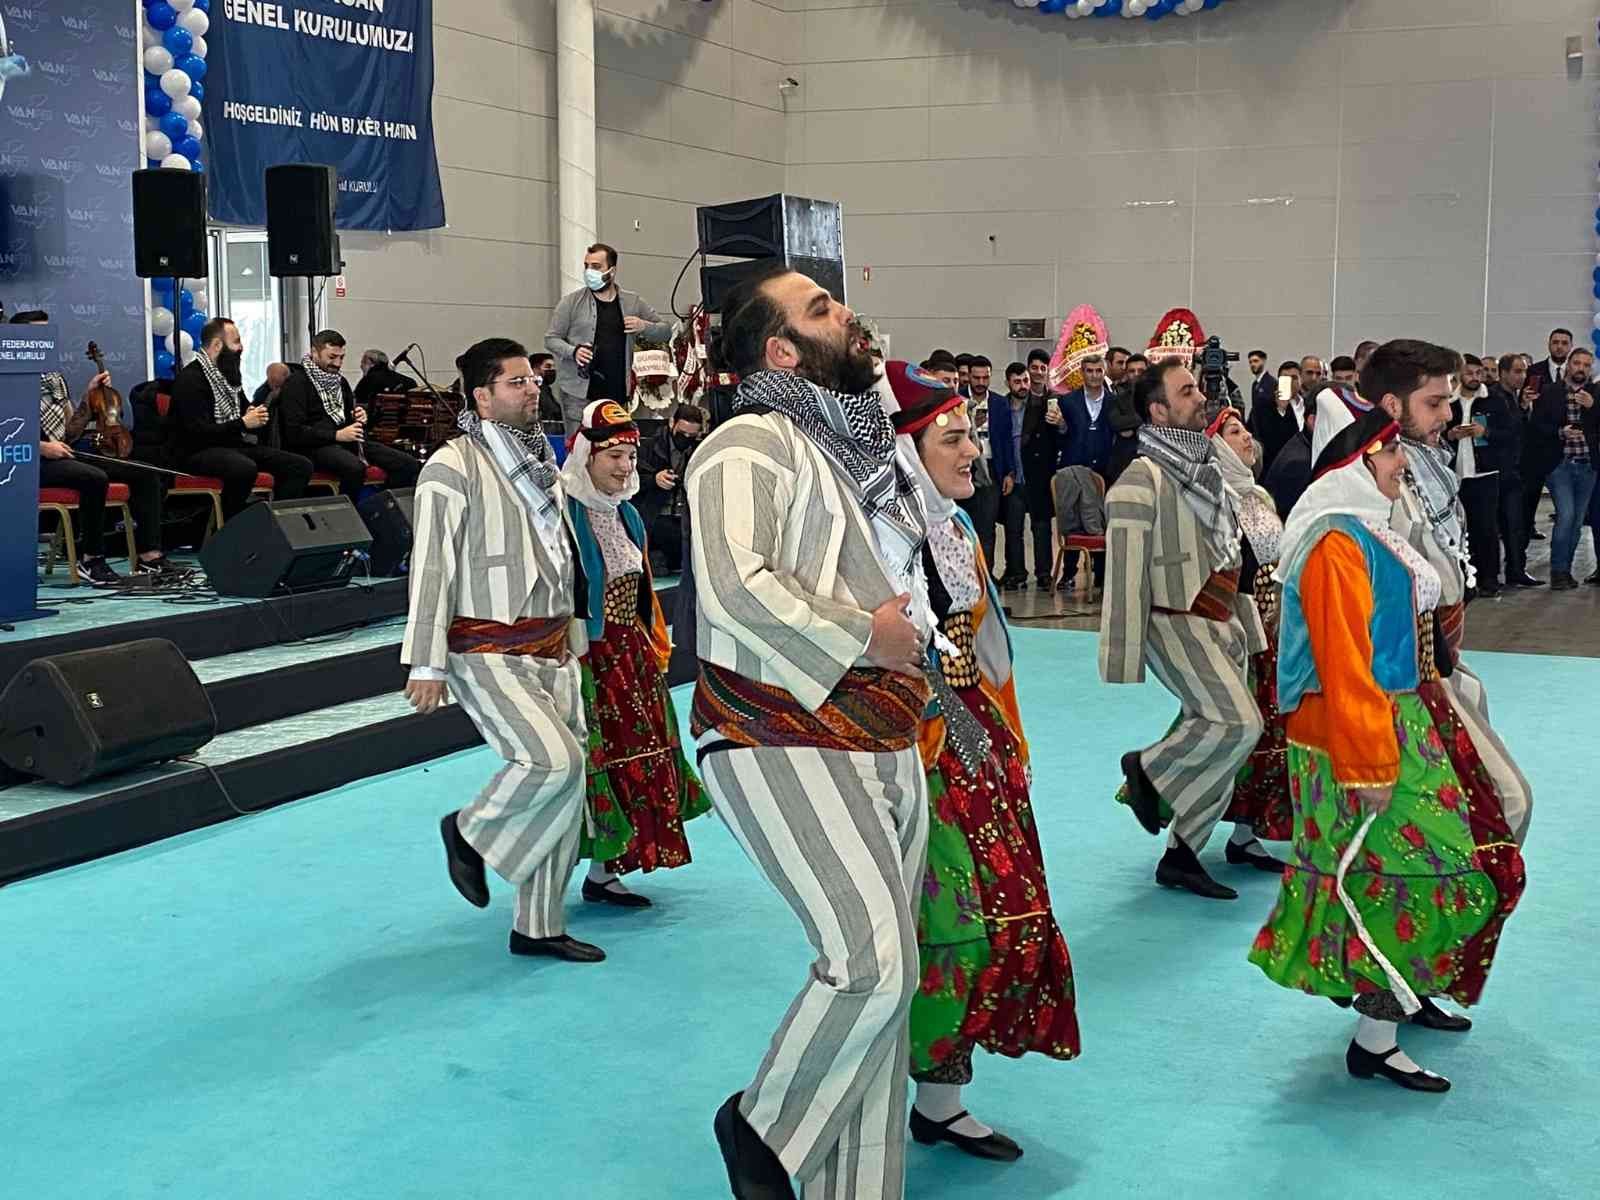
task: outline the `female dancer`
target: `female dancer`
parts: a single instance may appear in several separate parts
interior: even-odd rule
[[[686,865],[691,857],[683,823],[709,809],[699,782],[681,750],[677,721],[664,676],[670,650],[665,621],[651,580],[643,521],[629,500],[640,488],[636,466],[639,429],[613,400],[588,404],[561,471],[569,517],[588,589],[587,650],[580,656],[587,732],[587,800],[583,853],[593,860],[581,893],[586,901],[632,908],[650,907],[651,900],[624,887],[620,875]]]
[[[1000,604],[972,524],[955,503],[973,494],[972,465],[979,454],[960,395],[904,361],[888,363],[886,374],[896,402],[901,462],[922,489],[929,514],[929,536],[923,557],[936,629],[935,714],[925,722],[921,739],[931,812],[931,834],[918,926],[922,980],[910,1012],[912,1075],[917,1084],[910,1131],[920,1144],[948,1142],[977,1157],[1011,1162],[1023,1153],[1014,1141],[969,1116],[962,1104],[962,1089],[971,1079],[974,1047],[1016,1058],[1031,1051],[1066,1060],[1080,1050],[1072,971],[1066,943],[1051,912],[1042,855],[1029,795],[1030,775],[1012,678],[1011,647]]]
[[[1283,586],[1279,634],[1279,705],[1287,715],[1295,851],[1276,905],[1249,956],[1274,982],[1354,1006],[1361,1017],[1346,1056],[1347,1070],[1359,1079],[1380,1076],[1413,1091],[1442,1092],[1450,1081],[1420,1067],[1398,1048],[1396,1027],[1443,993],[1471,1005],[1481,994],[1503,924],[1525,884],[1522,863],[1493,785],[1439,678],[1445,646],[1436,633],[1441,582],[1434,568],[1389,528],[1405,465],[1397,424],[1380,408],[1355,417],[1343,404],[1331,404],[1320,416],[1313,480],[1285,526],[1278,577]]]

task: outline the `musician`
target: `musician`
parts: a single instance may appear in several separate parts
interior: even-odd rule
[[[690,457],[705,431],[705,414],[696,405],[681,403],[674,410],[670,424],[658,431],[641,449],[637,466],[642,486],[636,502],[644,518],[651,549],[659,553],[668,572],[681,571],[684,547],[682,518],[685,506],[684,474]]]
[[[225,518],[232,518],[245,507],[259,471],[273,475],[275,499],[293,499],[303,496],[314,467],[308,458],[264,444],[270,413],[266,405],[245,405],[241,379],[242,339],[233,320],[216,316],[202,327],[199,350],[174,379],[172,396],[177,454],[185,472],[219,478],[223,483],[222,505]]]
[[[414,487],[422,466],[420,460],[394,447],[365,441],[366,410],[355,403],[352,389],[341,373],[346,354],[346,339],[330,328],[314,334],[310,352],[290,368],[290,375],[281,392],[279,412],[285,448],[308,457],[317,470],[338,475],[342,493],[354,499],[363,487],[368,464],[384,469],[390,487]]]
[[[105,505],[110,482],[126,483],[130,493],[129,507],[134,516],[137,559],[131,567],[133,573],[159,575],[172,570],[160,549],[162,488],[160,474],[134,463],[92,462],[78,460],[71,444],[82,438],[92,418],[85,399],[92,388],[111,385],[109,371],[93,376],[76,406],[64,376],[57,371],[40,375],[40,488],[70,488],[78,493],[77,529],[79,546],[77,578],[94,586],[113,586],[122,578],[107,563],[104,552]],[[47,324],[48,314],[38,309],[16,313],[11,324]]]
[[[265,380],[255,391],[252,396],[252,404],[267,407],[270,412],[290,374],[290,367],[282,362],[268,363],[265,373]]]
[[[417,381],[393,368],[388,354],[379,349],[370,348],[362,352],[360,364],[361,377],[354,389],[354,400],[357,407],[368,408],[378,395],[387,393],[402,394],[419,387]]]

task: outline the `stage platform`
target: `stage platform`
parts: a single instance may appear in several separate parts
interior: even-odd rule
[[[453,704],[425,717],[415,714],[401,694],[407,671],[398,659],[407,603],[407,580],[401,578],[363,581],[340,589],[264,600],[222,599],[201,586],[155,594],[135,586],[119,591],[42,585],[41,606],[58,608],[58,615],[24,623],[0,635],[0,687],[33,658],[152,637],[169,638],[188,656],[218,715],[219,736],[191,758],[90,781],[74,789],[10,776],[0,780],[0,885],[193,830],[477,745],[482,741],[468,719]],[[670,621],[677,580],[664,577],[656,584]]]

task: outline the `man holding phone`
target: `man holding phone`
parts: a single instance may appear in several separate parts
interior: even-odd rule
[[[1481,360],[1469,353],[1464,356],[1456,393],[1452,400],[1451,428],[1446,432],[1446,444],[1454,448],[1456,473],[1461,482],[1460,498],[1466,521],[1469,553],[1475,567],[1477,596],[1490,599],[1498,594],[1500,564],[1498,526],[1500,477],[1490,454],[1488,412],[1491,402],[1488,389],[1483,383]]]
[[[1021,455],[1024,476],[1026,509],[1032,532],[1034,585],[1043,592],[1052,589],[1054,499],[1052,489],[1053,476],[1059,459],[1061,440],[1065,432],[1065,422],[1058,397],[1050,392],[1048,379],[1050,354],[1036,348],[1028,356],[1029,393],[1022,426]]]
[[[1546,481],[1556,505],[1557,521],[1551,544],[1551,591],[1570,590],[1578,586],[1570,570],[1596,482],[1595,464],[1600,461],[1600,411],[1589,382],[1594,360],[1590,351],[1578,347],[1569,353],[1560,379],[1544,387],[1531,412],[1528,436],[1536,445],[1536,461],[1548,464]]]

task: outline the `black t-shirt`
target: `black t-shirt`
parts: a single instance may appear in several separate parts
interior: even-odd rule
[[[593,349],[594,357],[590,365],[590,384],[588,395],[589,400],[603,399],[626,400],[628,387],[623,319],[619,297],[608,302],[596,299],[596,322]]]

